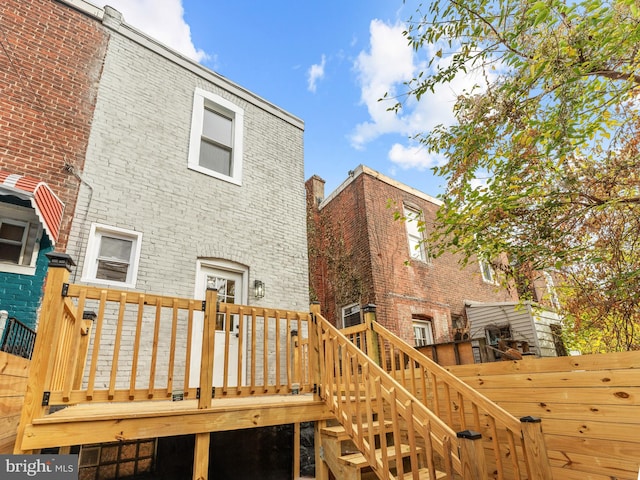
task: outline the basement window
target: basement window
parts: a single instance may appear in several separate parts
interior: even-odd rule
[[[153,471],[156,452],[156,439],[139,440],[95,445],[85,445],[81,447],[79,458],[79,478],[84,480],[115,479],[127,478],[139,475],[148,474]]]

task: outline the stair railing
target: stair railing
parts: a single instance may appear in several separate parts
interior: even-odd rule
[[[359,348],[325,319],[316,310],[313,315],[319,341],[319,356],[321,375],[319,393],[379,478],[388,479],[420,478],[419,468],[427,469],[431,478],[441,478],[442,473],[446,473],[446,478],[485,479],[487,475],[480,437],[476,432],[456,432],[448,426]],[[393,446],[387,444],[386,436],[381,434],[377,446],[372,426],[375,422],[382,426],[391,421],[392,426]],[[403,443],[408,444],[409,459],[406,472],[402,457],[407,454],[399,448]]]
[[[539,419],[532,417],[517,418],[405,342],[376,321],[369,321],[350,332],[350,336],[360,338],[362,332],[373,339],[359,342],[368,345],[376,344],[377,350],[368,351],[369,355],[379,360],[381,368],[392,376],[406,390],[455,431],[473,430],[481,433],[486,447],[488,468],[496,473],[497,480],[512,479],[548,480],[553,478]]]

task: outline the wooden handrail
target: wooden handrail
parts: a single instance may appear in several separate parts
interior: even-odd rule
[[[298,393],[312,393],[320,375],[311,371],[318,362],[310,360],[317,348],[311,348],[309,338],[312,331],[310,313],[224,303],[218,303],[214,296],[203,301],[133,291],[66,284],[67,276],[58,281],[54,275],[43,302],[43,314],[49,318],[41,318],[41,325],[56,325],[50,329],[41,327],[51,348],[43,352],[49,373],[40,375],[40,389],[47,392],[49,405],[112,401],[141,401],[170,399],[176,391],[186,398],[194,398],[199,387],[201,408],[207,408],[214,390],[213,370],[219,373],[220,380],[215,382],[215,396],[236,396],[290,394],[294,389]],[[93,328],[88,328],[82,320],[82,311],[86,308],[97,311]],[[194,334],[196,320],[206,324],[205,331]],[[295,343],[290,334],[293,329],[298,332]]]
[[[520,420],[402,340],[380,324],[372,322],[371,326],[352,327],[349,332],[352,337],[362,331],[371,337],[375,336],[382,351],[382,368],[396,378],[402,386],[454,430],[466,430],[471,426],[477,430],[489,430],[490,445],[499,479],[505,479],[504,472],[508,465],[515,479],[530,478],[540,480],[549,480],[552,476],[549,461],[545,454],[546,448],[539,423]],[[445,398],[439,397],[442,389]],[[467,424],[470,417],[472,425]]]
[[[461,448],[456,432],[378,365],[351,341],[319,314],[314,312],[318,336],[321,340],[320,351],[322,383],[321,396],[380,478],[404,478],[400,447],[401,441],[400,422],[406,425],[409,444],[409,460],[413,470],[418,464],[418,444],[426,449],[427,467],[432,478],[436,478],[435,464],[442,466],[451,479],[456,473],[464,478],[486,478],[486,471],[470,470],[468,466],[473,460],[461,458],[470,450]],[[366,425],[372,425],[376,417],[380,425],[391,420],[395,447],[388,447],[384,435],[380,435],[380,454],[376,454],[376,446],[371,429]],[[395,476],[390,473],[392,461],[397,470]],[[362,330],[351,328],[349,334],[359,334]],[[439,461],[434,461],[433,454],[439,456]]]
[[[437,376],[437,380],[446,384],[462,395],[464,399],[481,408],[488,412],[501,424],[507,429],[520,432],[520,423],[518,419],[502,408],[436,363],[402,340],[379,323],[375,323],[373,327],[374,332],[379,335],[383,341],[387,341],[397,349],[425,370]],[[410,389],[415,396],[417,392],[414,383]]]

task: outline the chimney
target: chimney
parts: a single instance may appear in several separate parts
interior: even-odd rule
[[[307,189],[313,200],[313,205],[317,208],[324,199],[325,180],[320,177],[314,174],[306,183]]]

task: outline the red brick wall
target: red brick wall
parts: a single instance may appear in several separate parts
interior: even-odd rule
[[[100,74],[108,40],[100,22],[53,0],[3,0],[0,4],[0,115],[0,168],[14,173],[25,174],[39,178],[47,183],[66,205],[57,251],[64,251],[73,217],[79,185],[79,180],[64,169],[65,164],[72,165],[76,171],[82,171]]]
[[[456,258],[447,254],[426,263],[414,260],[407,264],[410,257],[405,223],[393,219],[395,209],[401,212],[405,204],[422,210],[427,225],[434,220],[437,205],[367,174],[361,174],[319,212],[310,209],[310,253],[312,291],[316,293],[324,315],[333,321],[340,316],[340,308],[351,301],[363,304],[374,303],[377,308],[377,320],[409,342],[413,342],[412,315],[432,317],[435,342],[452,341],[451,315],[464,315],[464,300],[491,302],[515,300],[514,294],[483,281],[477,262],[470,262],[466,269],[462,270]],[[336,256],[352,269],[330,267],[332,263],[336,264]],[[350,284],[345,278],[360,284],[360,288],[346,289]]]

